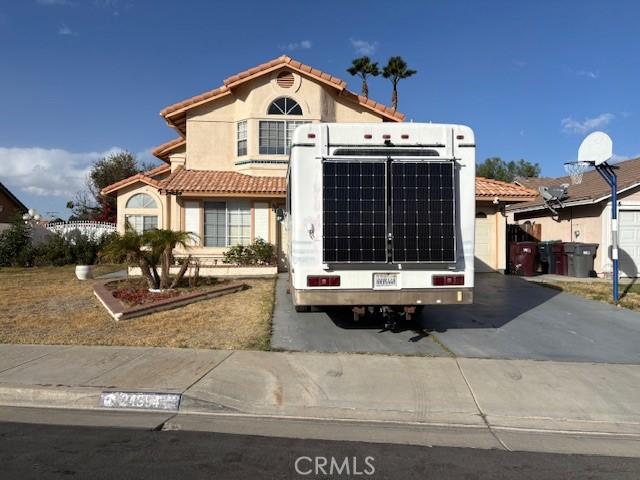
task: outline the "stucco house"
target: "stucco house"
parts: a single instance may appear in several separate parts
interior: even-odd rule
[[[0,231],[8,227],[11,223],[16,215],[25,213],[27,211],[27,207],[3,184],[0,181]]]
[[[583,174],[582,184],[572,185],[569,177],[549,178],[522,178],[515,181],[518,185],[537,190],[541,186],[551,186],[568,185],[567,195],[556,209],[557,215],[548,208],[540,195],[530,201],[512,205],[507,208],[510,223],[523,225],[527,222],[540,225],[540,240],[559,240],[567,242],[597,243],[599,246],[594,264],[595,270],[600,276],[612,273],[612,263],[610,257],[611,233],[611,198],[609,185],[593,170]],[[640,157],[617,163],[619,223],[619,255],[621,276],[637,277],[640,264]]]
[[[227,247],[237,244],[247,244],[259,237],[276,244],[279,257],[279,266],[285,269],[286,233],[275,219],[275,209],[284,205],[286,190],[285,180],[291,134],[300,123],[311,122],[402,122],[405,116],[382,104],[349,91],[345,81],[285,56],[273,60],[229,77],[217,88],[167,107],[161,111],[161,116],[179,137],[158,147],[153,152],[164,164],[150,171],[125,179],[104,189],[103,194],[117,196],[118,229],[123,232],[127,223],[141,231],[154,228],[180,229],[196,233],[200,239],[189,250],[206,264],[218,262]],[[480,266],[490,269],[505,269],[505,222],[504,207],[507,202],[531,200],[536,194],[525,187],[478,178],[477,186]]]

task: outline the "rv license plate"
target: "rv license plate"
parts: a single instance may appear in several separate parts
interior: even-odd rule
[[[399,281],[399,274],[395,273],[375,273],[374,276],[374,289],[395,289],[400,288]]]

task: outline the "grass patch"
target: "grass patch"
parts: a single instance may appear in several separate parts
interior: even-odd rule
[[[565,292],[574,294],[581,297],[606,303],[613,304],[612,293],[612,285],[608,282],[575,282],[556,281],[550,282],[539,283],[539,285]],[[633,310],[640,310],[640,285],[636,284],[620,284],[620,299],[619,304],[621,307]]]
[[[248,279],[243,281],[249,288],[243,291],[126,321],[114,322],[93,294],[93,282],[77,280],[72,267],[12,268],[0,269],[0,343],[90,345],[110,345],[203,348],[222,349],[268,349],[271,330],[271,318],[274,300],[275,279]],[[114,271],[122,267],[96,266],[95,276]]]

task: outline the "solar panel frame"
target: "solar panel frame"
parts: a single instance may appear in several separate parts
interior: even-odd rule
[[[391,187],[390,211],[392,240],[391,263],[430,264],[451,264],[456,262],[457,252],[456,217],[456,174],[455,163],[450,160],[393,160],[390,167]],[[439,190],[443,190],[443,180],[446,180],[450,194],[447,198],[434,199],[441,203],[440,222],[420,222],[420,206],[430,214],[433,206],[431,175],[427,175],[426,189],[421,189],[421,181],[418,172],[420,166],[436,167],[446,165],[450,172],[442,174],[441,168],[437,178]],[[397,218],[399,211],[396,204],[400,201],[405,202],[403,213],[407,214],[407,208],[414,209],[408,213],[416,215],[416,222],[399,222]],[[393,172],[400,167],[404,168],[412,165],[416,166],[415,176],[406,176],[406,182],[400,182],[397,178],[401,176]],[[451,220],[445,223],[443,208],[443,202],[449,202],[448,210]],[[415,198],[409,199],[403,194],[410,190],[416,193]],[[407,241],[415,238],[415,249]],[[418,194],[426,191],[427,197],[419,198]],[[428,235],[420,235],[421,225]],[[423,254],[428,240],[428,255]],[[436,252],[442,253],[438,258],[434,253]],[[404,225],[404,230],[400,229],[400,225]],[[432,244],[436,239],[436,247]]]
[[[388,246],[388,200],[387,196],[388,184],[387,158],[342,158],[338,159],[326,158],[323,162],[322,170],[323,182],[323,262],[328,263],[351,264],[374,264],[389,263]],[[373,165],[370,175],[362,175],[364,165]],[[358,210],[351,208],[351,203],[358,203]],[[353,173],[360,173],[358,181]]]

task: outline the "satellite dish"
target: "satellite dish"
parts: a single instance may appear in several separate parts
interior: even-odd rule
[[[597,131],[588,135],[582,142],[578,151],[578,161],[583,162],[592,162],[596,165],[599,165],[609,160],[613,155],[612,139],[605,132]]]

